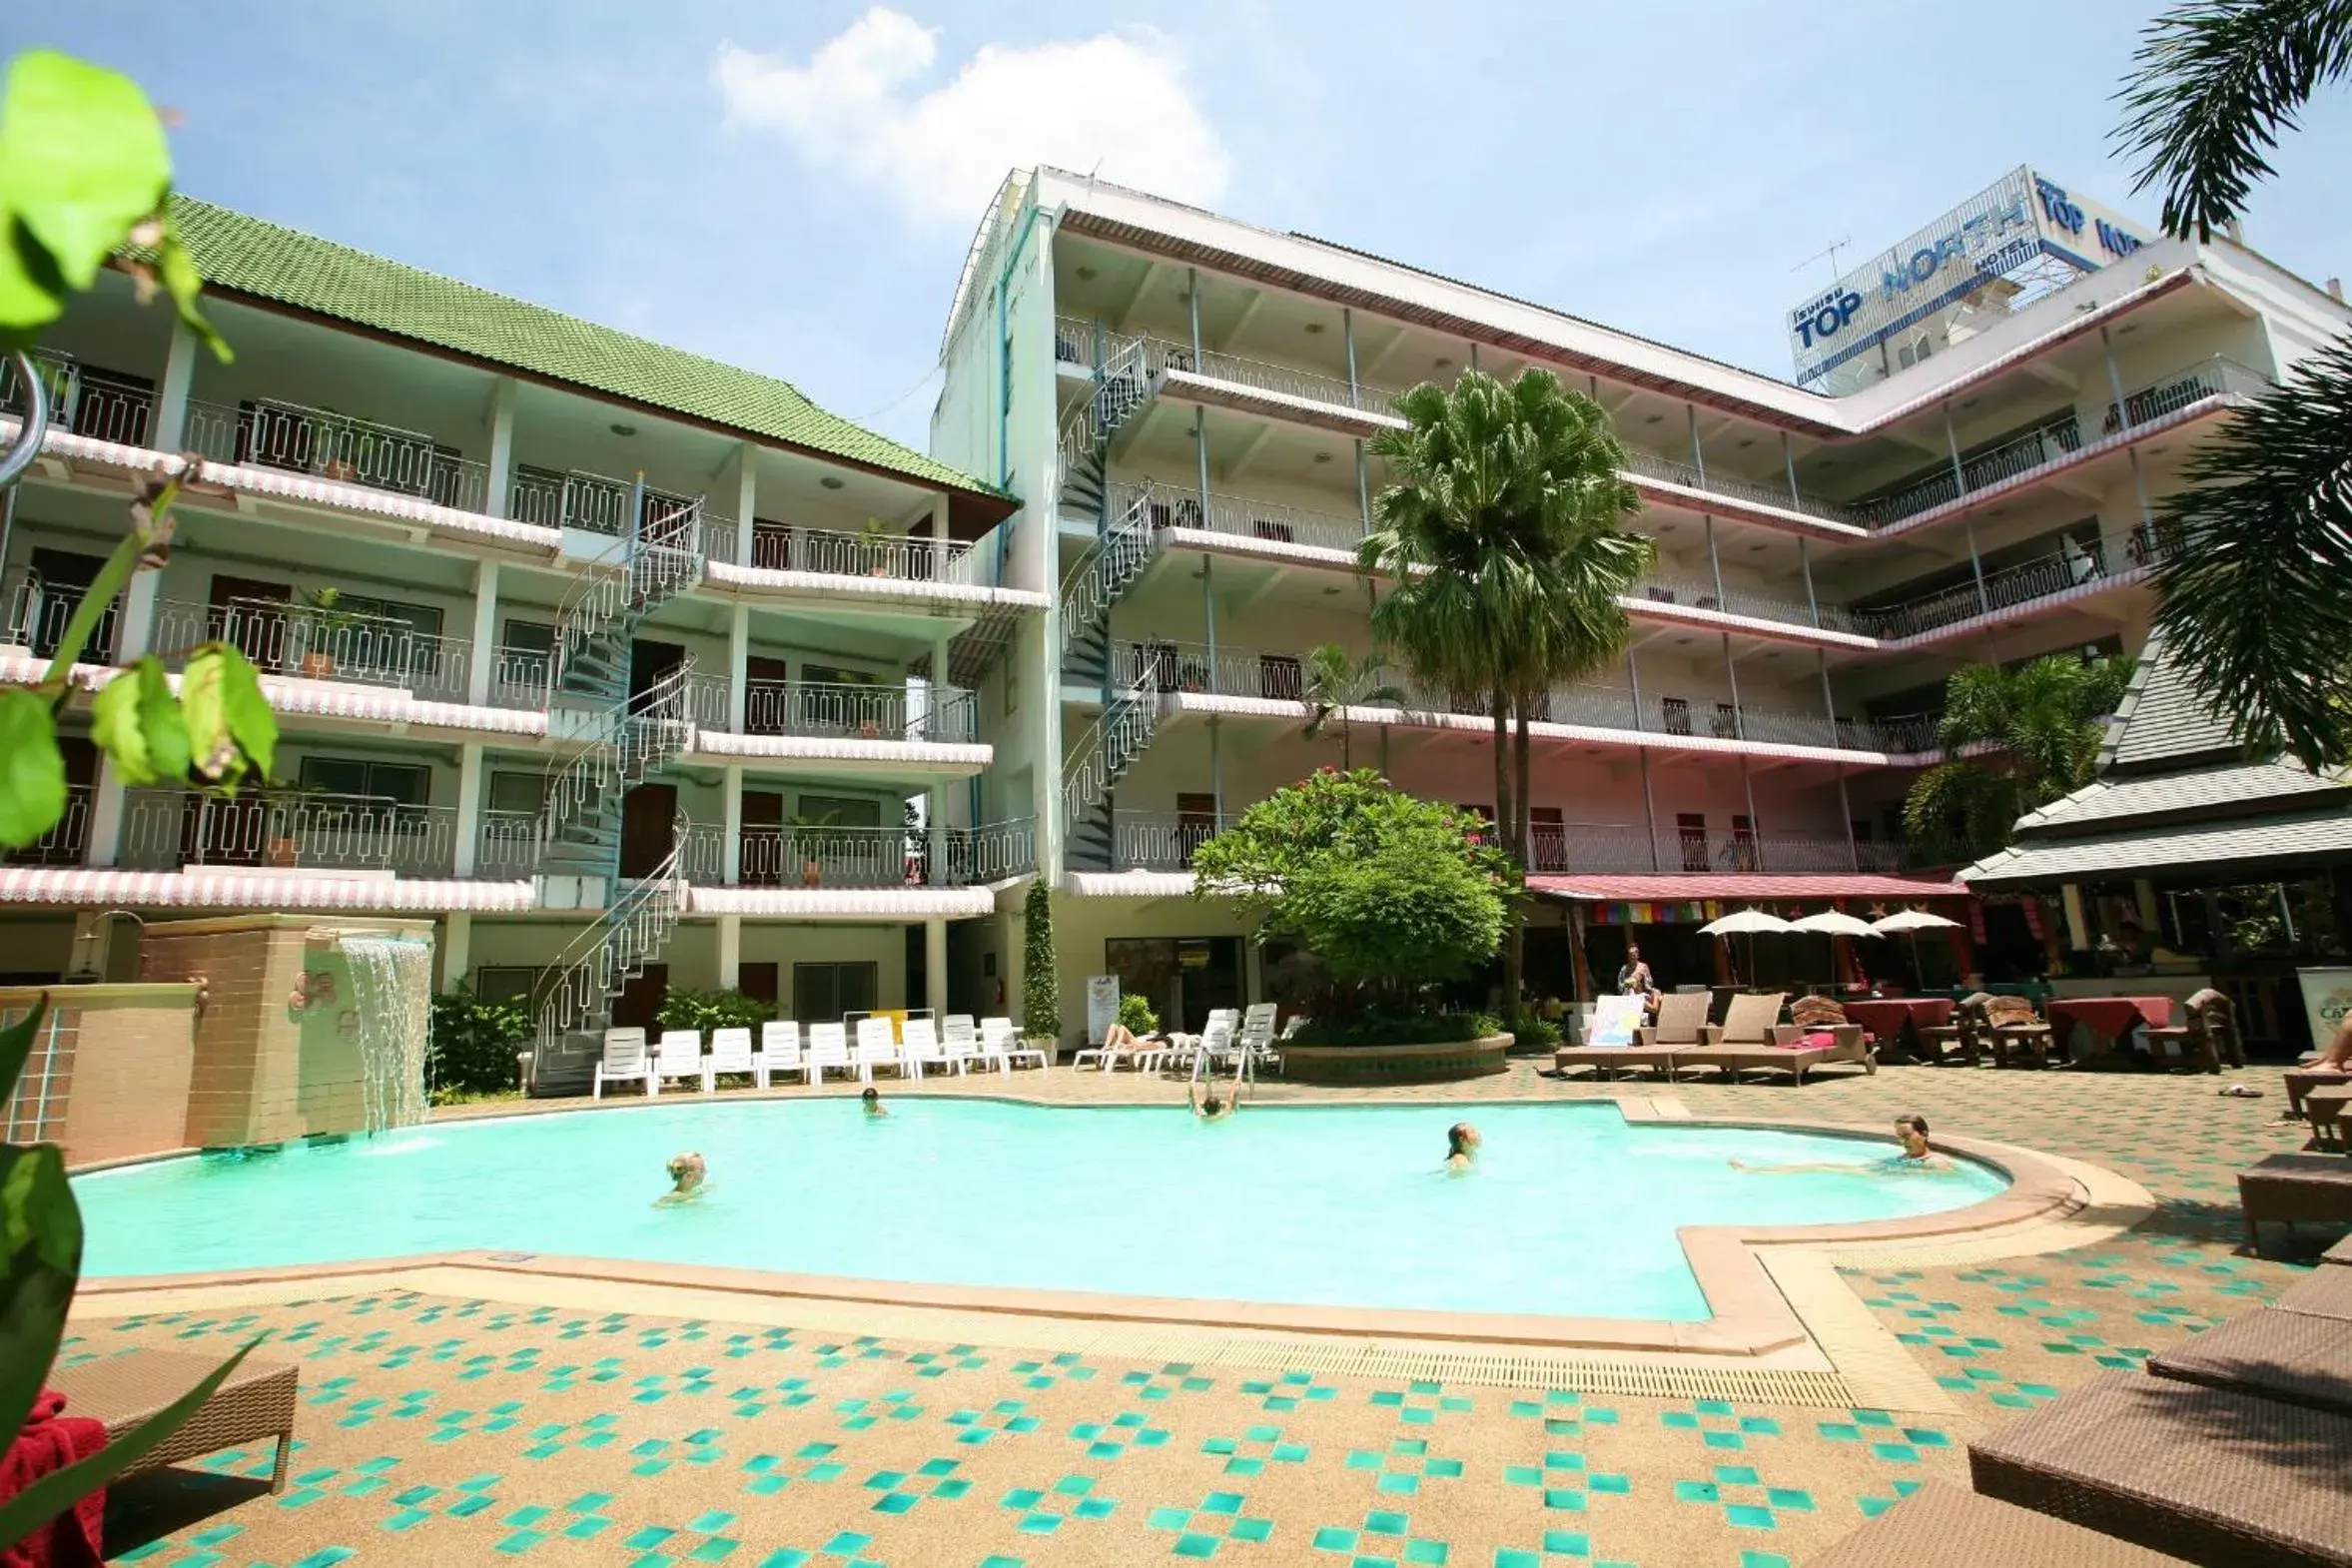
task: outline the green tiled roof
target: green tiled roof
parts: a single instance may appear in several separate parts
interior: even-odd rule
[[[1003,491],[823,409],[788,383],[657,344],[177,194],[171,200],[174,225],[209,285],[301,309],[534,375],[904,475],[917,482],[991,494]]]

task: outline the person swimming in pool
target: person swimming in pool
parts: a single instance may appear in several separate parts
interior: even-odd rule
[[[1482,1137],[1472,1124],[1461,1122],[1453,1125],[1448,1131],[1448,1153],[1443,1166],[1448,1175],[1457,1176],[1468,1174],[1474,1167],[1475,1153],[1482,1143]]]
[[[1200,1084],[1195,1081],[1187,1085],[1187,1103],[1195,1117],[1202,1123],[1214,1123],[1230,1117],[1236,1108],[1235,1102],[1221,1097],[1213,1083],[1208,1084],[1203,1098]]]
[[[686,1152],[672,1158],[664,1167],[673,1183],[672,1189],[656,1199],[653,1206],[678,1206],[695,1202],[712,1187],[706,1182],[707,1165],[700,1153]]]
[[[880,1100],[878,1092],[874,1087],[868,1086],[863,1090],[860,1098],[864,1115],[870,1119],[886,1118],[891,1114]]]
[[[1894,1127],[1901,1146],[1900,1153],[1864,1163],[1822,1162],[1771,1165],[1753,1165],[1737,1160],[1729,1161],[1733,1169],[1752,1174],[1791,1174],[1814,1173],[1856,1174],[1894,1174],[1952,1170],[1950,1162],[1934,1152],[1929,1142],[1929,1126],[1924,1118],[1912,1113],[1896,1117]]]

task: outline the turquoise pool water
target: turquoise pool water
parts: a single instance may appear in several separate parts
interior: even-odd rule
[[[1181,1109],[1051,1109],[980,1100],[894,1098],[889,1119],[868,1122],[850,1100],[678,1104],[443,1126],[245,1159],[188,1158],[77,1178],[92,1275],[120,1275],[316,1262],[448,1249],[502,1248],[896,1279],[1308,1303],[1680,1319],[1709,1315],[1674,1233],[1680,1224],[1850,1222],[1960,1207],[2001,1190],[2005,1179],[1983,1167],[1889,1176],[1861,1170],[1893,1146],[1779,1133],[1627,1125],[1613,1105],[1246,1109],[1224,1124],[1198,1125]],[[695,1205],[655,1209],[667,1158],[686,1149],[707,1157],[713,1185]],[[1446,1129],[1467,1111],[1486,1138],[1473,1176],[1442,1176]],[[1764,1175],[1733,1171],[1728,1161],[1844,1163],[1852,1172]]]

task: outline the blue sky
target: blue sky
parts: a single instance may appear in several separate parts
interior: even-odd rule
[[[1391,4],[1384,0],[1195,0],[1182,7],[905,0],[881,16],[861,2],[402,0],[83,0],[0,15],[0,48],[49,43],[127,71],[185,117],[174,137],[181,186],[192,194],[793,381],[830,407],[922,445],[940,322],[990,180],[1039,157],[1403,260],[1781,377],[1790,374],[1781,313],[1830,275],[1814,254],[1845,238],[1852,266],[2021,162],[2149,223],[2157,207],[2107,154],[2113,91],[2152,0],[1982,0],[1968,7],[1887,0]],[[2306,277],[2352,273],[2352,92],[2338,92],[2291,138],[2246,218],[2247,242]]]

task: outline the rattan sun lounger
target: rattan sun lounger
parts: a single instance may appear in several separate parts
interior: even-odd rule
[[[299,1368],[248,1357],[178,1431],[143,1458],[130,1474],[275,1437],[277,1445],[272,1492],[284,1491],[295,1424]],[[102,1420],[113,1442],[183,1395],[221,1364],[223,1358],[193,1353],[141,1349],[54,1370],[49,1385],[66,1396],[66,1414]]]
[[[1969,1445],[1970,1472],[1977,1491],[2199,1564],[2352,1565],[2352,1484],[2341,1456],[2352,1453],[2352,1418],[2246,1394],[2191,1384],[2130,1369],[2106,1373]]]
[[[1827,1550],[1808,1559],[1806,1568],[2180,1568],[2181,1560],[1944,1482],[1927,1480],[1902,1501]]]
[[[2158,1376],[2237,1391],[2352,1416],[2352,1321],[2265,1306],[2233,1317],[2217,1326],[2194,1335],[2148,1360],[2148,1370]],[[2352,1520],[2352,1497],[2347,1498],[2347,1518]]]
[[[2321,1268],[2289,1288],[2272,1305],[2278,1309],[2348,1322],[2352,1322],[2352,1270]]]
[[[2269,1219],[2291,1225],[2300,1220],[2352,1220],[2352,1161],[2333,1155],[2281,1154],[2268,1156],[2237,1176],[2248,1250],[2259,1251],[2258,1224]]]
[[[2322,1262],[2352,1265],[2352,1233],[2343,1238],[2322,1254]]]
[[[1699,1047],[1712,997],[1706,993],[1677,993],[1661,999],[1657,1024],[1637,1029],[1635,1045],[1624,1047],[1565,1047],[1555,1050],[1555,1070],[1562,1072],[1573,1066],[1592,1066],[1600,1077],[1613,1078],[1621,1071],[1645,1067],[1665,1078],[1674,1077],[1679,1054]]]

